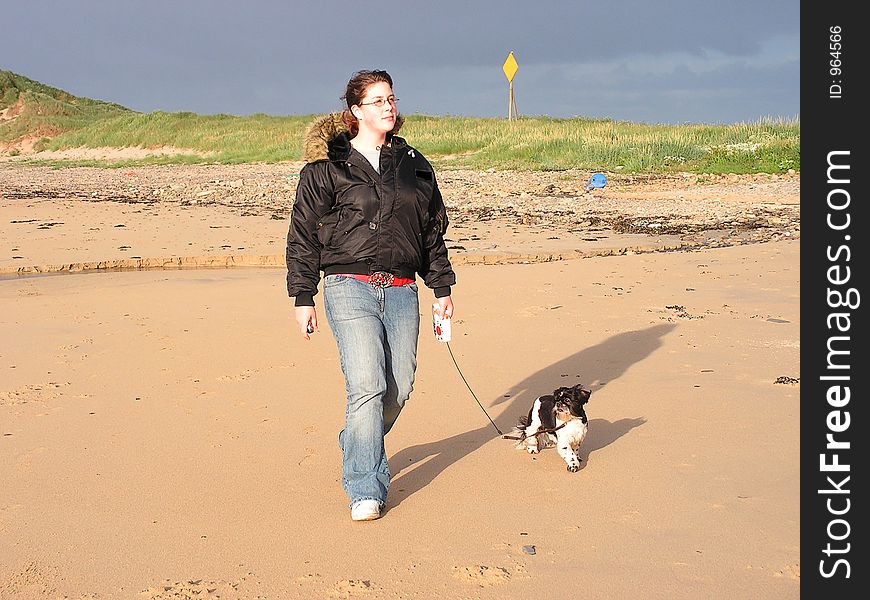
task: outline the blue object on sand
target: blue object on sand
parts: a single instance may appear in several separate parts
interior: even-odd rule
[[[588,191],[595,188],[603,188],[607,185],[607,180],[605,175],[601,173],[594,173],[588,181],[585,189]]]

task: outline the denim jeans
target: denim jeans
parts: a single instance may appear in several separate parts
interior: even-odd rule
[[[324,281],[324,302],[327,319],[338,346],[341,366],[345,379],[347,399],[344,428],[338,437],[342,453],[342,485],[352,504],[358,500],[373,499],[384,505],[391,482],[383,438],[393,426],[412,390],[415,376],[419,320],[418,288],[416,284],[375,289],[369,284],[343,275],[327,275]]]

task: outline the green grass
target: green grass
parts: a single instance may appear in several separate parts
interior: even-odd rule
[[[161,161],[178,162],[211,162],[222,163],[273,162],[298,159],[304,130],[314,117],[310,116],[276,117],[261,114],[244,117],[218,114],[205,116],[190,113],[153,112],[147,114],[133,113],[100,120],[86,127],[67,132],[46,142],[44,148],[50,150],[77,147],[125,147],[156,148],[167,146],[191,150],[208,156],[161,157]]]
[[[0,121],[0,142],[10,142],[26,137],[43,137],[47,139],[67,131],[85,128],[103,119],[131,111],[119,105],[102,101],[76,97],[62,90],[45,85],[8,71],[0,71],[0,110],[7,109],[14,111],[15,119]]]
[[[546,170],[558,171],[572,169],[629,173],[778,173],[800,169],[800,120],[762,120],[732,125],[649,125],[603,119],[529,117],[511,121],[503,119],[408,115],[401,133],[439,168]],[[72,148],[128,147],[155,148],[166,146],[191,150],[186,154],[117,162],[97,161],[60,161],[65,165],[129,166],[147,164],[233,163],[294,161],[300,158],[303,132],[315,116],[272,116],[261,114],[243,116],[156,112],[143,114],[113,104],[79,98],[0,70],[0,110],[25,99],[19,118],[0,123],[0,141],[16,140],[26,135],[41,137],[36,149],[53,150]]]
[[[407,135],[422,152],[444,165],[481,169],[494,167],[500,169],[564,170],[569,169],[655,173],[682,171],[705,173],[735,172],[740,173],[766,172],[775,173],[800,169],[800,127],[798,121],[784,122],[763,121],[733,125],[649,125],[607,120],[574,119],[524,118],[511,122],[501,119],[476,119],[445,117],[413,117],[408,119]]]

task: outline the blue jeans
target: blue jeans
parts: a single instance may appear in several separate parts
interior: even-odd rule
[[[373,499],[384,505],[390,483],[390,475],[384,445],[384,437],[394,424],[413,388],[416,366],[416,354],[420,320],[417,284],[374,289],[370,284],[343,275],[327,275],[324,281],[324,302],[327,319],[338,345],[341,367],[345,378],[347,401],[344,428],[338,437],[342,453],[342,484],[352,504],[360,500]]]

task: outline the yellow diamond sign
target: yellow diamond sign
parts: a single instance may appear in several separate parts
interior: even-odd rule
[[[518,65],[515,59],[512,51],[511,51],[503,65],[503,70],[508,81],[511,82],[516,73],[518,69]]]

